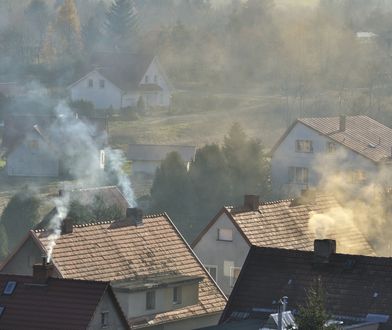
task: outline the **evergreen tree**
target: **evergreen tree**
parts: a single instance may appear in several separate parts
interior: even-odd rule
[[[40,51],[40,62],[43,63],[50,65],[53,64],[56,58],[56,51],[54,37],[54,32],[53,25],[49,24],[42,43]]]
[[[133,0],[114,0],[106,16],[106,29],[108,33],[109,39],[114,47],[121,47],[126,43],[128,38],[133,34],[135,35],[137,32],[137,15],[134,2]]]
[[[28,190],[19,192],[12,197],[3,211],[1,218],[1,223],[4,227],[8,238],[8,250],[11,251],[20,241],[30,229],[32,229],[39,219],[39,212],[40,200],[34,196],[32,192]]]
[[[60,40],[60,46],[63,52],[68,55],[74,55],[79,53],[83,49],[82,40],[80,22],[79,16],[77,10],[74,0],[65,0],[63,5],[60,7],[57,18],[56,27],[56,31]]]
[[[8,237],[5,229],[3,225],[1,223],[0,225],[0,261],[4,260],[7,256],[9,252],[8,247]]]
[[[329,319],[329,316],[325,308],[325,294],[321,284],[321,280],[318,280],[313,287],[311,287],[307,293],[307,296],[305,305],[300,307],[299,312],[295,319],[299,330],[333,330],[338,328],[333,325],[326,326],[326,324]]]

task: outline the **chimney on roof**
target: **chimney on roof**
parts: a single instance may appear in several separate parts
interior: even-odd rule
[[[143,213],[142,209],[138,208],[127,208],[126,213],[126,220],[131,222],[132,225],[138,226],[142,226],[143,224]]]
[[[339,118],[339,131],[343,132],[344,131],[346,130],[346,116],[344,115],[340,115]]]
[[[315,263],[322,264],[327,264],[331,255],[336,253],[336,241],[331,239],[318,239],[314,240],[314,259]]]
[[[259,206],[259,196],[257,195],[245,195],[244,198],[244,208],[249,209],[253,211],[257,211]]]
[[[33,283],[36,284],[46,284],[47,280],[52,276],[54,267],[52,262],[47,262],[47,256],[42,256],[42,263],[33,265]]]
[[[69,234],[73,232],[73,219],[68,217],[67,217],[62,221],[61,228],[61,235]]]

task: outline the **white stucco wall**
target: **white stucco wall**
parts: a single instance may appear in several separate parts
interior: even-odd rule
[[[169,107],[171,103],[171,88],[168,81],[165,78],[165,77],[161,71],[160,66],[157,59],[154,58],[147,70],[143,76],[139,84],[146,84],[146,83],[159,85],[162,89],[162,91],[152,92],[144,94],[144,100],[148,106],[158,106]],[[146,76],[149,78],[146,81]]]
[[[320,181],[323,176],[329,176],[338,170],[340,171],[362,169],[370,179],[374,174],[378,172],[378,168],[376,164],[355,152],[337,143],[337,151],[333,154],[327,153],[327,142],[335,142],[301,123],[297,123],[278,147],[273,154],[271,161],[271,168],[272,186],[274,193],[283,196],[294,196],[299,194],[301,190],[310,187],[315,187]],[[308,168],[309,173],[308,184],[298,184],[289,182],[289,167],[301,167]],[[296,152],[296,140],[312,140],[313,152],[308,153],[300,152]],[[334,157],[339,157],[339,161],[333,161]]]
[[[230,268],[233,267],[237,267],[241,268],[245,260],[250,248],[248,244],[231,221],[226,214],[222,214],[217,221],[213,224],[196,245],[193,250],[201,261],[206,266],[217,266],[217,283],[221,289],[226,295],[230,294],[232,290]],[[218,229],[233,229],[233,241],[230,242],[218,240]]]
[[[96,109],[106,109],[111,107],[114,109],[120,109],[122,106],[122,91],[112,83],[104,77],[97,71],[92,71],[77,83],[70,87],[70,97],[72,101],[82,100],[92,102]],[[105,80],[104,88],[100,88],[100,80]],[[89,87],[89,79],[93,79],[93,87]]]

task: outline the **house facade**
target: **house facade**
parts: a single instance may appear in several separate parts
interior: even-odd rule
[[[313,212],[322,213],[340,206],[332,196],[318,194],[313,197],[308,197],[264,203],[259,203],[257,196],[249,195],[245,196],[244,205],[237,207],[224,207],[204,229],[192,244],[193,249],[204,265],[226,295],[230,294],[238,277],[251,245],[296,249],[301,250],[312,250],[316,232],[308,226]],[[358,253],[368,255],[376,255],[373,249],[352,221],[348,221],[335,228],[330,228],[327,234],[331,237],[336,238],[339,242],[338,251],[345,253]]]
[[[279,196],[298,196],[302,190],[317,186],[324,181],[330,180],[338,176],[348,185],[359,185],[371,182],[379,182],[385,184],[391,183],[391,176],[386,174],[385,168],[391,168],[392,129],[385,126],[366,116],[339,117],[319,118],[302,118],[295,121],[274,147],[271,153],[271,173],[272,187],[275,194]]]
[[[93,329],[126,330],[130,329],[129,325],[114,294],[109,282],[102,282],[60,279],[51,277],[52,264],[35,264],[32,276],[28,276],[4,274],[0,275],[0,325],[0,329],[30,329],[34,330],[51,329],[84,329],[88,330]]]
[[[171,103],[171,97],[174,89],[163,69],[157,57],[143,57],[130,55],[130,57],[123,59],[117,64],[113,58],[113,63],[106,63],[102,66],[98,66],[81,78],[67,87],[71,100],[76,101],[81,100],[91,102],[96,109],[120,109],[128,107],[136,107],[141,97],[145,106],[150,107],[169,107]]]
[[[216,324],[225,305],[226,298],[169,219],[165,214],[143,217],[139,209],[128,209],[125,219],[97,223],[89,225],[72,225],[70,218],[63,221],[62,235],[56,241],[52,257],[54,267],[53,276],[62,278],[106,281],[110,281],[116,297],[132,328],[167,329],[189,329]],[[41,255],[48,253],[47,247],[51,236],[51,230],[36,230],[30,232],[28,236],[3,264],[0,273],[14,273],[31,275],[31,267]]]

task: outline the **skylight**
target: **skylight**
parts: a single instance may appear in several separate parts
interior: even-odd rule
[[[4,295],[11,295],[15,289],[16,285],[16,282],[14,281],[8,281],[6,284],[6,285],[3,292]]]

